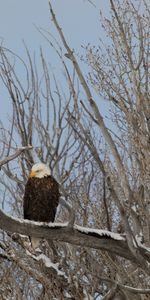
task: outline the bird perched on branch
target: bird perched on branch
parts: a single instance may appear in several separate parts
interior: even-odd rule
[[[42,222],[54,222],[57,206],[58,206],[60,193],[59,192],[59,185],[58,183],[51,174],[50,168],[45,164],[41,163],[37,163],[32,167],[30,175],[25,187],[24,202],[24,219]],[[31,243],[33,248],[36,249],[40,243],[40,239],[35,237],[31,237]]]

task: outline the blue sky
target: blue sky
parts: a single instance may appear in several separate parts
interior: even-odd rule
[[[24,59],[25,57],[25,50],[23,44],[23,39],[32,54],[34,52],[39,54],[39,49],[42,45],[44,52],[51,63],[52,61],[55,66],[55,55],[52,51],[49,56],[49,48],[46,41],[45,41],[36,28],[36,26],[44,29],[55,35],[56,32],[50,18],[48,0],[25,0],[27,1],[19,0],[0,0],[0,41],[2,45],[12,50]],[[85,45],[89,42],[92,44],[98,44],[99,37],[103,35],[99,20],[99,10],[102,9],[107,16],[109,8],[109,0],[102,1],[96,0],[92,2],[96,5],[95,6],[91,5],[87,0],[52,0],[51,2],[59,22],[71,47],[74,48],[77,53],[81,53],[81,45]],[[3,102],[3,108],[0,112],[4,117],[10,109],[9,100],[1,88],[0,97],[0,102]]]
[[[52,23],[50,22],[50,18],[48,4],[48,0],[25,0],[27,1],[19,0],[0,0],[0,36],[4,41],[7,45],[15,50],[19,50],[22,46],[22,39],[25,40],[29,47],[34,48],[42,44],[41,38],[35,28],[34,25],[41,27],[53,32]],[[66,35],[73,47],[78,47],[84,42],[98,42],[98,37],[100,34],[99,11],[100,7],[103,11],[107,12],[108,8],[108,0],[102,1],[97,0],[93,1],[97,7],[92,6],[88,1],[84,0],[52,0],[52,4],[61,25]]]

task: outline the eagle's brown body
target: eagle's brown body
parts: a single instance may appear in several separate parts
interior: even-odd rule
[[[59,185],[55,179],[50,175],[42,178],[33,177],[29,178],[25,188],[24,201],[24,218],[30,220],[38,221],[43,222],[54,222],[55,215],[59,200]]]

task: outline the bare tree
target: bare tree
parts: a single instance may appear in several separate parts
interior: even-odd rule
[[[2,196],[1,200],[0,223],[1,227],[0,256],[2,263],[1,289],[3,293],[3,299],[82,299],[148,299],[150,292],[149,280],[150,270],[149,195],[149,163],[150,109],[149,105],[150,97],[149,89],[150,75],[150,10],[146,0],[110,1],[111,14],[109,19],[100,14],[103,27],[109,39],[107,45],[101,40],[98,49],[89,44],[84,47],[85,54],[81,58],[89,67],[88,76],[84,75],[74,51],[70,48],[49,0],[50,15],[61,40],[56,41],[46,31],[40,31],[57,53],[64,71],[64,91],[58,82],[58,78],[51,70],[41,50],[40,65],[39,69],[26,47],[28,62],[23,61],[9,50],[3,47],[0,50],[1,60],[0,64],[2,81],[8,93],[12,107],[12,114],[8,128],[1,124],[1,175],[0,180]],[[57,216],[57,223],[53,226],[22,221],[22,197],[30,166],[38,160],[48,163],[59,183],[62,196]],[[31,248],[27,238],[29,234],[46,239],[42,246],[42,254],[37,255]],[[110,115],[105,119],[101,111],[101,104],[106,102]],[[23,81],[18,74],[17,65],[23,67]],[[98,93],[94,99],[94,90]]]

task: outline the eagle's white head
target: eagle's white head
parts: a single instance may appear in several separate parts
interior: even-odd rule
[[[29,176],[30,178],[34,177],[39,178],[41,178],[51,175],[51,171],[49,167],[46,164],[42,163],[37,163],[33,165]]]

